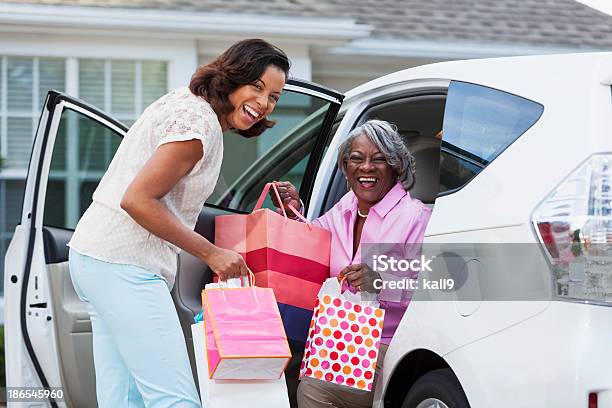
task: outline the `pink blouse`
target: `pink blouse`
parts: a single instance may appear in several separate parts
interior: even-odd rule
[[[431,214],[431,210],[417,199],[413,199],[398,182],[385,196],[382,200],[375,204],[370,210],[362,231],[360,243],[354,258],[352,254],[353,250],[353,236],[355,222],[357,215],[357,196],[350,190],[338,203],[322,216],[313,221],[313,224],[321,227],[331,232],[331,245],[330,276],[337,276],[342,269],[349,265],[362,262],[362,250],[372,253],[377,251],[375,246],[363,244],[395,244],[380,246],[388,249],[393,246],[403,248],[402,252],[403,256],[411,258],[418,254],[407,255],[416,245],[422,243],[425,230]],[[411,291],[403,291],[396,289],[382,289],[378,296],[381,308],[386,309],[381,342],[388,345],[411,299]],[[372,261],[364,259],[364,263],[372,265]]]

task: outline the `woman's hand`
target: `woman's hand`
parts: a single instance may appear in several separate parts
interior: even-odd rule
[[[206,260],[208,265],[218,276],[221,281],[226,281],[227,279],[236,278],[248,275],[248,268],[242,257],[236,252],[231,250],[215,247],[215,249],[212,253]]]
[[[289,207],[289,205],[293,206],[296,210],[301,211],[301,205],[298,191],[292,183],[288,181],[279,181],[274,183],[276,186],[284,208],[288,215],[292,217],[296,215],[293,212]],[[272,189],[270,189],[270,196],[274,205],[279,208],[280,208],[276,195]]]
[[[374,287],[374,281],[381,278],[379,274],[371,269],[368,265],[363,263],[361,264],[356,264],[345,267],[339,274],[339,278],[345,277],[348,283],[359,291],[363,291],[373,293],[379,293],[381,290]]]

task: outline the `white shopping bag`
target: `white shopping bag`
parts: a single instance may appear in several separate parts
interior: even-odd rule
[[[238,288],[251,285],[247,276],[236,278],[232,278],[225,281],[220,281],[206,284],[205,287],[206,289],[219,288]]]
[[[280,379],[270,380],[219,380],[209,379],[208,370],[208,363],[206,354],[204,322],[192,324],[192,332],[202,407],[207,408],[234,408],[238,407],[261,408],[290,408],[284,373]]]
[[[327,279],[322,285],[317,296],[321,298],[325,295],[329,295],[333,297],[339,296],[354,303],[360,304],[363,306],[379,307],[379,304],[376,293],[365,292],[356,292],[354,293],[349,290],[342,291],[342,283],[335,277]]]

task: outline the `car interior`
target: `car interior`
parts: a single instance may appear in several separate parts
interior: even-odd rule
[[[95,381],[93,361],[91,325],[85,304],[79,300],[71,284],[68,268],[68,249],[66,245],[73,232],[67,229],[45,226],[43,231],[45,258],[51,287],[53,312],[55,317],[56,337],[59,347],[62,375],[67,399],[73,407],[95,407]],[[417,176],[411,195],[432,207],[440,189],[440,133],[442,126],[446,96],[446,91],[438,91],[427,94],[416,95],[384,101],[372,106],[361,116],[359,123],[374,118],[394,122],[416,160]],[[205,284],[212,281],[212,271],[202,261],[184,251],[179,254],[178,270],[175,285],[171,293],[184,333],[194,376],[196,376],[195,361],[192,344],[191,326],[195,315],[201,311],[201,291]],[[215,216],[230,212],[217,206],[204,206],[194,230],[210,240],[214,241],[214,222]],[[337,171],[326,193],[323,212],[332,207],[348,190],[341,172]],[[287,377],[297,376],[303,344],[291,344],[294,358],[287,372]],[[289,393],[294,396],[297,378],[290,378],[289,383]],[[300,161],[303,157],[293,154],[291,160]]]
[[[416,165],[416,172],[415,183],[410,192],[411,196],[420,200],[432,208],[440,189],[446,189],[440,186],[441,141],[441,134],[446,96],[445,92],[440,91],[439,93],[429,93],[425,95],[414,96],[385,101],[367,109],[357,123],[359,124],[371,119],[378,119],[387,121],[395,124],[415,159]],[[329,210],[348,190],[344,177],[340,171],[336,169],[333,182],[329,187],[326,198],[323,212]]]

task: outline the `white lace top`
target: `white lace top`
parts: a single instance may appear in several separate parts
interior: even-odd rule
[[[129,184],[158,147],[164,143],[197,139],[202,141],[204,154],[188,175],[182,178],[161,200],[174,215],[192,230],[204,203],[212,192],[218,179],[223,154],[222,131],[216,115],[210,105],[203,99],[194,95],[186,87],[172,91],[149,106],[129,130],[93,195],[93,202],[80,220],[68,245],[77,252],[106,262],[136,265],[164,277],[170,289],[173,285],[177,266],[177,255],[180,249],[174,245],[157,237],[136,223],[120,206],[121,199]]]

